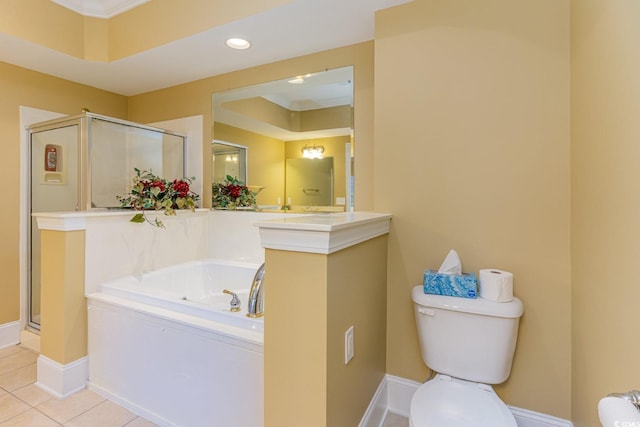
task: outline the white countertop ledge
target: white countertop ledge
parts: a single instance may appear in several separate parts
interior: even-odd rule
[[[258,222],[254,224],[260,229],[261,244],[263,248],[301,252],[329,254],[388,233],[390,228],[391,214],[368,212],[353,212],[351,213],[336,213],[288,217]]]
[[[119,209],[110,210],[104,209],[96,209],[89,211],[59,212],[50,212],[34,213],[31,215],[37,219],[38,228],[42,230],[69,231],[85,230],[86,226],[87,220],[97,220],[122,217],[123,221],[127,222],[134,215],[142,211]],[[163,211],[145,211],[145,214],[152,218],[158,217],[162,220],[184,215],[193,215],[194,212],[187,210],[176,210],[176,216],[166,216]],[[195,214],[202,215],[208,214],[208,209],[199,208],[195,210]]]

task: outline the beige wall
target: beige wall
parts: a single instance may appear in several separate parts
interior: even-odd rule
[[[84,296],[84,274],[85,234],[84,230],[67,232],[46,230],[42,230],[42,253],[47,254],[42,261],[42,298],[44,302],[42,306],[41,329],[41,354],[63,365],[73,362],[87,355],[87,311],[86,300]]]
[[[638,198],[640,181],[640,122],[638,114],[640,103],[640,52],[637,47],[640,36],[640,2],[626,0],[582,0],[572,2],[571,17],[572,73],[571,123],[572,199],[573,355],[573,420],[576,427],[598,426],[597,401],[609,393],[638,389],[640,370],[636,359],[640,350],[636,319],[640,288],[637,284],[637,270],[640,241],[635,234],[640,228],[640,202]]]
[[[173,0],[154,0],[109,19],[109,59],[115,60],[209,30],[214,27],[218,26],[289,3],[292,0],[245,0],[241,2],[233,0],[181,0],[177,2]]]
[[[468,272],[491,266],[515,272],[515,292],[526,305],[511,379],[496,390],[510,404],[567,418],[572,417],[577,426],[596,426],[596,400],[608,392],[635,389],[633,323],[627,315],[636,296],[631,267],[638,249],[633,237],[640,206],[635,200],[637,134],[634,97],[640,60],[634,47],[640,12],[637,2],[628,0],[543,0],[533,1],[415,0],[410,4],[378,13],[375,48],[376,136],[373,150],[374,43],[365,43],[214,77],[128,98],[0,63],[0,134],[7,163],[0,171],[3,183],[19,181],[19,105],[72,114],[84,107],[98,113],[145,123],[203,114],[205,131],[203,150],[207,155],[211,136],[211,93],[327,68],[355,64],[356,207],[393,213],[388,269],[387,373],[423,381],[428,373],[419,356],[409,292],[426,267],[436,267],[450,248],[457,248]],[[0,245],[0,325],[19,319],[19,212],[5,208],[1,214]],[[65,41],[66,33],[39,32],[14,34],[77,56],[100,53],[106,44],[103,23],[84,30],[86,47]],[[0,17],[0,29],[7,33],[27,31],[14,24],[26,16],[20,8]],[[11,207],[20,204],[19,188],[8,186],[3,194]],[[64,12],[70,28],[81,28],[75,17]],[[130,53],[110,45],[121,57]],[[205,162],[205,177],[211,174]]]
[[[571,291],[569,233],[570,220],[569,93],[569,0],[514,1],[510,0],[420,0],[378,13],[376,24],[375,79],[374,210],[393,214],[389,245],[387,325],[387,373],[422,381],[429,375],[420,357],[410,297],[411,287],[421,282],[424,268],[437,268],[449,249],[455,248],[461,256],[465,272],[490,267],[501,268],[515,273],[515,293],[525,305],[511,378],[496,391],[508,404],[565,418],[571,416]]]
[[[0,0],[0,32],[6,34],[80,58],[84,57],[84,28],[85,20],[83,16],[62,7],[52,1],[41,0],[18,1],[12,0]]]
[[[387,235],[385,235],[328,255],[281,251],[266,249],[267,272],[265,282],[265,427],[299,427],[302,419],[307,427],[350,427],[358,425],[385,372],[385,318],[386,286]],[[344,362],[344,334],[350,326],[354,326],[354,357],[346,366]]]
[[[156,0],[144,4],[109,19],[85,17],[48,0],[30,0],[26,1],[0,0],[0,33],[4,33],[86,60],[107,62],[116,60],[193,35],[227,23],[289,3],[292,0],[246,0],[242,2],[226,0]]]
[[[2,145],[4,164],[0,171],[0,181],[12,185],[5,185],[3,192],[4,205],[13,207],[0,210],[0,253],[0,269],[3,273],[0,282],[0,324],[19,320],[20,314],[19,296],[20,292],[19,250],[20,222],[20,213],[19,209],[21,197],[19,184],[21,180],[20,163],[20,127],[19,106],[25,106],[68,114],[78,114],[84,106],[97,113],[122,118],[127,118],[127,98],[118,95],[24,69],[0,62],[0,140]]]

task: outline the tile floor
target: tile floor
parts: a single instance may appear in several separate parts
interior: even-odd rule
[[[95,393],[86,389],[63,400],[55,398],[35,385],[36,377],[36,361],[39,350],[39,336],[29,333],[22,333],[20,345],[0,349],[0,427],[53,427],[57,426],[74,427],[152,427],[156,425],[138,416]],[[409,427],[409,422],[407,418],[391,412],[386,415],[382,427]]]
[[[23,344],[6,348],[0,350],[0,427],[14,426],[19,427],[53,427],[57,426],[74,427],[149,427],[155,425],[93,392],[85,389],[63,400],[55,398],[35,385],[36,377],[36,362],[39,343],[30,343],[23,340]]]

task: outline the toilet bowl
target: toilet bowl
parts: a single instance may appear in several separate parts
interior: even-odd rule
[[[470,382],[439,374],[418,388],[411,401],[409,421],[411,427],[444,427],[463,426],[486,427],[517,427],[516,421],[510,410],[498,397],[491,386],[479,383]]]
[[[519,319],[523,312],[523,305],[519,299],[504,303],[491,301],[480,298],[471,299],[425,294],[421,285],[412,289],[415,316],[423,362],[438,375],[418,388],[410,402],[410,427],[456,427],[460,426],[489,427],[517,427],[516,421],[508,407],[497,395],[490,385],[505,382],[510,374],[517,338]]]

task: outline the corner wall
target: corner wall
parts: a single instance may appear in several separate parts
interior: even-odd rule
[[[640,55],[637,44],[640,37],[640,3],[626,0],[582,0],[571,2],[571,70],[572,196],[573,364],[572,368],[573,420],[576,427],[598,426],[597,407],[598,400],[612,392],[624,392],[639,388],[640,368],[636,357],[640,351],[636,316],[640,292],[637,275],[638,257],[640,253],[640,189],[640,122],[638,113],[640,109]]]
[[[424,382],[429,374],[420,356],[410,296],[411,287],[421,282],[424,268],[437,268],[451,247],[456,249],[462,258],[464,271],[476,271],[482,268],[501,268],[515,273],[515,293],[525,305],[511,378],[495,389],[506,403],[563,418],[571,418],[571,278],[570,265],[569,0],[514,1],[510,0],[418,0],[379,12],[376,19],[375,78],[374,210],[393,214],[389,243],[387,323],[387,373]]]
[[[11,183],[3,188],[3,198],[5,205],[10,207],[0,211],[0,239],[3,243],[0,247],[0,269],[3,273],[0,283],[0,325],[20,320],[20,231],[26,218],[20,218],[21,192],[20,182],[23,177],[21,169],[21,150],[20,143],[22,130],[20,126],[20,105],[67,114],[78,114],[84,106],[97,113],[119,118],[127,119],[127,101],[125,97],[4,63],[0,62],[0,131],[0,144],[3,154],[4,163],[0,171],[0,182]]]

